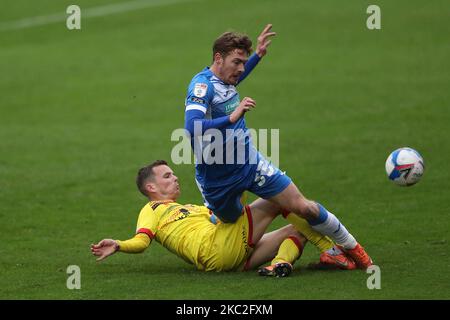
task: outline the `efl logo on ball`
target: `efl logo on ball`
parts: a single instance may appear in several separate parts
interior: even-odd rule
[[[410,186],[416,184],[421,178],[424,172],[424,161],[421,155],[415,150],[411,148],[406,147],[404,148],[400,148],[392,152],[387,159],[385,166],[387,174],[390,180],[391,180],[398,185],[403,186]]]

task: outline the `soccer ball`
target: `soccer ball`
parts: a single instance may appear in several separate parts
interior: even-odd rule
[[[416,184],[421,178],[424,172],[424,161],[421,155],[415,150],[411,148],[406,147],[400,148],[392,152],[387,159],[385,166],[387,174],[390,180],[391,180],[398,185],[403,186],[410,186]]]

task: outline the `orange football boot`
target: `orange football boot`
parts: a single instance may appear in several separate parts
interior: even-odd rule
[[[286,277],[289,276],[292,271],[293,271],[293,265],[287,262],[280,262],[269,266],[263,267],[258,270],[258,274],[261,276]]]
[[[332,254],[327,251],[323,252],[320,256],[320,264],[321,264],[330,268],[333,268],[345,270],[353,270],[357,268],[357,266],[354,260],[350,257],[346,256],[343,252],[336,254]]]
[[[359,243],[352,249],[345,249],[341,246],[337,247],[344,252],[348,256],[352,258],[360,269],[366,269],[373,264],[373,261],[361,245]]]

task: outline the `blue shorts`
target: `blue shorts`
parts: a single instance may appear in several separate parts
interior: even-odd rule
[[[247,190],[262,198],[267,199],[272,197],[282,192],[292,181],[286,174],[273,165],[262,155],[258,151],[258,159],[257,164],[248,165],[252,167],[249,174],[241,180],[235,183],[228,185],[221,185],[220,187],[206,188],[202,186],[197,182],[206,206],[223,222],[228,223],[233,223],[243,214],[243,205],[241,201],[242,194]]]

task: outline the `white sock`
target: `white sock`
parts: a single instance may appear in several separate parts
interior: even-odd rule
[[[329,237],[336,243],[340,245],[346,249],[352,249],[356,247],[357,243],[355,239],[340,222],[335,215],[325,209],[322,205],[318,204],[320,210],[320,214],[318,219],[319,223],[309,222],[312,228],[320,233]]]

